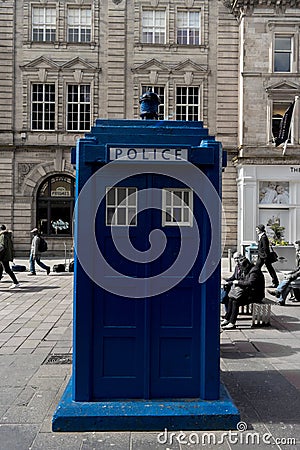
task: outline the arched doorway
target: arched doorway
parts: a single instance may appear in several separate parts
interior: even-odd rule
[[[62,174],[57,174],[49,177],[42,183],[38,190],[37,197],[37,226],[43,235],[52,237],[59,236],[71,237],[73,233],[72,219],[74,206],[74,180],[71,176]]]

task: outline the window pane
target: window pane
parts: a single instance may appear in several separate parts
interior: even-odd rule
[[[90,129],[90,124],[91,120],[90,113],[90,85],[68,85],[67,94],[67,130],[72,131],[86,131]]]
[[[178,12],[177,19],[177,43],[184,45],[199,45],[200,41],[200,12],[190,12],[186,11],[186,12],[180,11],[182,12]]]
[[[136,226],[137,201],[137,188],[132,188],[118,187],[116,188],[107,188],[106,197],[106,225],[123,226],[121,225]],[[131,195],[130,200],[129,195]]]
[[[274,67],[274,71],[277,72],[290,72],[290,54],[286,53],[281,53],[277,52],[275,56]]]
[[[70,203],[65,201],[61,202],[57,202],[53,201],[50,205],[50,222],[51,224],[50,233],[56,235],[69,233],[70,226],[71,222],[71,218]]]
[[[192,226],[192,217],[190,213],[190,209],[186,205],[192,206],[192,190],[188,189],[164,189],[162,192],[163,198],[162,200],[163,204],[167,205],[166,210],[163,214],[163,225],[174,226],[174,225],[183,226]],[[185,200],[186,204],[182,201]]]
[[[288,36],[275,36],[274,51],[274,72],[291,72],[292,50],[292,37]]]
[[[120,225],[126,225],[126,208],[118,207],[117,210],[117,224]]]
[[[273,139],[277,137],[278,137],[281,120],[289,106],[289,103],[278,103],[274,102],[273,104],[272,125],[272,137]],[[289,142],[290,144],[291,140],[289,137],[288,144]],[[292,128],[293,124],[291,124]]]
[[[109,189],[107,192],[106,196],[107,200],[107,204],[110,205],[116,205],[115,194],[115,189]]]
[[[166,40],[166,30],[165,11],[147,10],[143,10],[142,19],[142,42],[149,43],[164,44]]]
[[[186,120],[195,121],[199,120],[199,87],[178,87],[176,91],[176,120]]]
[[[69,8],[68,13],[68,42],[91,42],[91,28],[92,22],[91,13],[91,9]]]
[[[32,84],[32,91],[31,112],[32,130],[55,130],[55,84]]]
[[[54,8],[33,7],[32,12],[32,40],[41,42],[44,41],[54,41],[56,38],[56,9]]]
[[[289,37],[276,37],[275,40],[275,50],[286,50],[290,51],[291,49],[291,38]]]

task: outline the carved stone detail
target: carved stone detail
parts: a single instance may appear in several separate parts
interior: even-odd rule
[[[186,71],[184,75],[185,83],[186,85],[190,86],[192,84],[193,80],[193,72],[189,71],[187,71],[187,73]]]
[[[39,81],[43,83],[46,82],[48,73],[46,69],[44,68],[40,68],[38,72]]]
[[[157,83],[158,78],[158,74],[157,70],[151,70],[150,73],[150,83],[153,85]]]
[[[33,168],[33,167],[37,165],[36,163],[18,163],[18,190],[20,190],[20,186],[21,186],[25,178]]]
[[[254,9],[257,7],[266,7],[275,8],[276,14],[284,12],[287,8],[291,8],[297,6],[295,0],[223,0],[224,6],[230,9],[233,14],[237,17],[243,14],[252,14]]]
[[[83,71],[79,69],[75,69],[77,70],[74,70],[74,78],[76,82],[77,83],[81,83],[83,78]]]

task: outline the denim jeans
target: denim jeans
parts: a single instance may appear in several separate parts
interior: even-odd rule
[[[288,295],[291,290],[290,284],[290,280],[284,280],[280,282],[276,289],[276,291],[280,294],[279,298],[278,298],[280,302],[285,303],[285,301]]]
[[[48,270],[48,266],[43,263],[40,259],[40,256],[35,256],[35,258],[31,252],[29,261],[30,263],[30,271],[31,273],[35,273],[35,262],[42,268],[45,270]]]

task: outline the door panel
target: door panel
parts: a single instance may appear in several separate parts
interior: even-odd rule
[[[110,280],[112,286],[117,282],[121,287],[125,275],[133,277],[131,298],[119,296],[108,292],[100,287],[95,287],[94,322],[94,398],[132,398],[193,397],[199,396],[200,376],[199,333],[200,316],[198,282],[190,274],[184,278],[178,273],[176,286],[164,292],[165,283],[171,279],[164,275],[152,284],[151,277],[161,274],[173,264],[180,251],[181,240],[179,226],[162,226],[162,209],[148,208],[137,215],[136,226],[113,226],[115,243],[112,237],[110,226],[106,226],[105,202],[101,203],[96,220],[99,246],[106,259],[121,274]],[[135,249],[144,252],[150,249],[149,238],[151,231],[159,229],[164,233],[167,239],[166,247],[161,255],[148,264],[130,259],[120,255],[115,245],[122,244],[126,239],[128,228],[131,243]],[[142,189],[151,188],[159,189],[163,186],[181,188],[176,181],[150,174],[145,174],[132,177],[122,181],[122,186],[138,188],[137,200]],[[134,277],[146,279],[144,284],[145,298],[135,298]],[[151,297],[152,288],[161,287],[162,293]],[[185,239],[189,239],[188,230],[185,226]],[[151,206],[151,198],[147,198]]]

